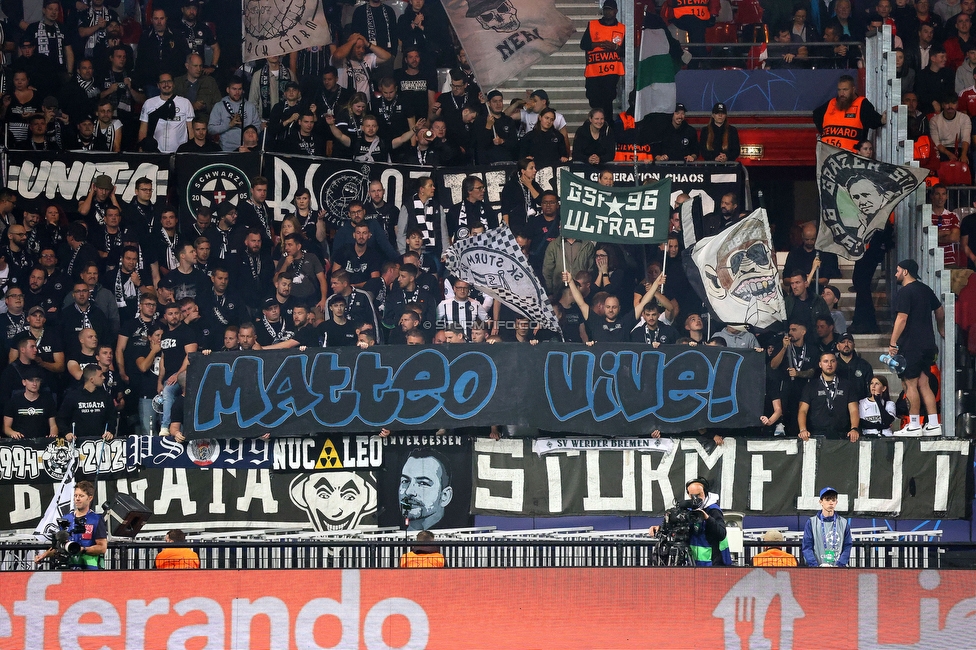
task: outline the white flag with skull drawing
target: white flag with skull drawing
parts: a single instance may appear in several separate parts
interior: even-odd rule
[[[760,208],[730,227],[716,235],[702,239],[695,244],[691,257],[698,270],[708,304],[717,318],[728,324],[748,324],[762,329],[786,318],[785,303],[765,209]]]
[[[923,168],[895,165],[861,157],[851,152],[819,142],[817,148],[817,176],[821,206],[821,216],[816,244],[817,250],[833,252],[849,260],[858,260],[863,256],[866,244],[876,231],[883,229],[890,214],[899,202],[923,183],[929,171]]]
[[[516,76],[546,56],[560,49],[575,31],[572,21],[555,9],[553,0],[443,0],[443,5],[472,66],[476,79],[482,88],[491,89]]]

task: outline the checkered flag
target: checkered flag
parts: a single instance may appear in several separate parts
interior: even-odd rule
[[[471,284],[481,291],[527,317],[532,323],[553,331],[562,333],[557,319],[541,282],[535,274],[507,224],[498,228],[457,241],[444,255],[447,268],[452,275]]]

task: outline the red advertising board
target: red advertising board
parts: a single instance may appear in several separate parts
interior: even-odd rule
[[[805,569],[688,569],[483,569],[71,572],[5,573],[0,594],[0,648],[181,648],[404,649],[661,648],[952,648],[971,647],[976,636],[976,581],[972,572],[952,571]]]

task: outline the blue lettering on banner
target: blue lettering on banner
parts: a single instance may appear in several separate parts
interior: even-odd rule
[[[211,363],[205,368],[194,399],[193,422],[195,431],[201,433],[220,427],[223,416],[232,416],[241,429],[257,425],[270,429],[278,427],[291,418],[311,414],[323,427],[343,427],[357,419],[368,427],[380,427],[396,422],[411,425],[422,424],[442,412],[457,420],[469,419],[479,413],[495,394],[498,378],[497,366],[488,355],[478,352],[466,352],[451,360],[435,349],[424,349],[409,357],[397,368],[382,364],[381,354],[365,351],[357,354],[354,368],[341,364],[337,352],[322,352],[313,357],[309,373],[309,355],[289,355],[279,366],[271,379],[265,382],[264,359],[256,356],[239,356],[231,363]]]
[[[588,412],[595,421],[604,421],[620,413],[629,423],[651,415],[664,422],[679,422],[690,419],[707,407],[706,417],[710,423],[721,423],[739,412],[736,395],[739,371],[743,360],[742,355],[722,351],[713,365],[703,353],[690,349],[667,360],[663,352],[606,351],[600,355],[598,372],[596,355],[588,351],[565,352],[551,351],[547,354],[545,366],[545,391],[552,414],[562,423]]]

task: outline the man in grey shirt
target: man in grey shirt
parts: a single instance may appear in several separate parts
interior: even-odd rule
[[[209,133],[219,136],[221,148],[224,152],[235,151],[241,146],[242,132],[248,126],[253,126],[260,130],[260,118],[256,107],[251,103],[243,98],[243,84],[239,79],[233,78],[228,83],[226,96],[214,106],[210,114],[208,129]]]

